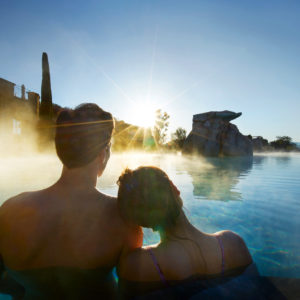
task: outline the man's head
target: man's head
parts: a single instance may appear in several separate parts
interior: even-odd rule
[[[85,103],[78,106],[74,109],[64,109],[59,114],[56,123],[57,128],[56,129],[55,142],[57,154],[60,159],[66,168],[71,169],[83,167],[91,162],[101,155],[101,161],[103,169],[104,170],[110,154],[110,142],[114,126],[114,122],[111,114],[103,110],[95,104],[91,103]]]

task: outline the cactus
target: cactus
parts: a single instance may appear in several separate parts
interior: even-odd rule
[[[50,72],[47,53],[43,52],[42,59],[42,75],[41,96],[40,117],[40,118],[44,120],[48,120],[51,121],[53,112],[52,105],[51,80],[50,82]]]

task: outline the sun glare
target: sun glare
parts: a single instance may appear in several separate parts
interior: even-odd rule
[[[129,123],[145,128],[154,127],[155,123],[155,112],[157,109],[154,105],[148,102],[141,102],[139,103],[135,103],[135,104],[130,111],[129,119]]]

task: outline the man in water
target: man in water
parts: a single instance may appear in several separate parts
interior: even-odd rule
[[[55,140],[57,154],[63,164],[62,175],[55,184],[43,190],[23,193],[6,201],[0,208],[0,257],[8,275],[14,279],[25,288],[25,299],[51,299],[87,299],[100,297],[106,299],[116,298],[116,284],[112,272],[120,257],[129,251],[142,245],[142,233],[140,227],[131,227],[123,222],[118,212],[116,199],[100,192],[95,188],[97,179],[103,172],[110,156],[110,142],[114,125],[112,116],[94,104],[82,104],[76,108],[62,111],[58,117]]]

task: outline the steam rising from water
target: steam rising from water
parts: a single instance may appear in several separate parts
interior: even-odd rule
[[[117,192],[117,187],[116,183],[123,170],[128,167],[132,169],[142,166],[156,166],[164,170],[178,187],[182,194],[186,193],[196,199],[229,201],[227,200],[242,200],[243,197],[237,186],[242,178],[247,177],[253,166],[253,159],[223,158],[225,159],[215,158],[185,157],[180,155],[172,154],[149,153],[135,152],[128,152],[120,154],[113,154],[109,161],[102,177],[98,179],[97,188],[106,193],[116,196]],[[31,191],[45,188],[56,182],[60,176],[62,168],[62,164],[54,153],[50,154],[39,154],[35,151],[34,154],[19,156],[8,156],[0,158],[0,204],[8,198],[25,191]],[[254,156],[254,164],[259,165],[269,156]],[[277,155],[276,161],[280,163],[283,159],[286,164],[289,156],[283,156]]]
[[[0,205],[8,198],[25,191],[31,191],[45,188],[56,182],[60,175],[62,168],[62,164],[55,154],[38,154],[36,151],[34,155],[13,156],[9,156],[0,159]],[[113,195],[116,195],[117,191],[116,181],[122,172],[126,167],[133,168],[143,165],[150,165],[157,166],[166,171],[175,184],[179,184],[176,179],[176,173],[183,173],[191,167],[204,170],[212,167],[209,163],[205,163],[204,160],[198,160],[196,161],[184,158],[178,155],[172,155],[150,154],[145,153],[131,152],[132,153],[116,154],[112,155],[104,173],[97,183],[97,188]]]
[[[54,183],[59,177],[62,166],[57,157],[53,155],[45,155],[35,154],[37,155],[18,157],[8,157],[0,159],[0,204],[8,198],[25,191],[30,191],[42,189]]]
[[[140,166],[156,166],[160,168],[166,172],[170,178],[175,184],[179,184],[176,174],[181,173],[185,173],[185,170],[191,168],[191,166],[200,170],[208,169],[212,167],[212,166],[201,159],[193,160],[185,158],[180,155],[170,154],[150,154],[138,152],[126,152],[128,153],[113,155],[111,160],[110,160],[104,173],[102,177],[98,181],[98,187],[114,194],[116,194],[115,187],[116,182],[124,169],[128,167],[129,168],[134,169]]]

